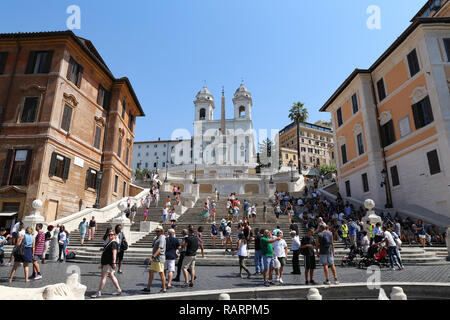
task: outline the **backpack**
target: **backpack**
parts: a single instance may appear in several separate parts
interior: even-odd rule
[[[323,232],[321,237],[320,238],[320,246],[322,246],[324,248],[330,248],[332,243],[331,237],[330,233],[327,232]]]
[[[20,245],[14,248],[13,253],[16,260],[20,260],[24,257],[25,251],[25,239],[22,239],[22,241]]]

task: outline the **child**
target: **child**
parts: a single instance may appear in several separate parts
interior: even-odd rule
[[[147,208],[145,208],[144,211],[144,221],[147,221],[148,217],[148,213],[149,209]]]

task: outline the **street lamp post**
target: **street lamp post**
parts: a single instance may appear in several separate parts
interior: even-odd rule
[[[290,159],[289,164],[291,168],[291,182],[294,182],[293,173],[293,161],[291,160]]]
[[[98,171],[97,174],[96,188],[97,187],[96,201],[93,207],[97,209],[101,208],[100,207],[99,200],[100,202],[100,189],[102,177],[102,171]]]
[[[169,162],[167,160],[166,162],[166,173],[165,177],[164,182],[168,182],[168,166]]]

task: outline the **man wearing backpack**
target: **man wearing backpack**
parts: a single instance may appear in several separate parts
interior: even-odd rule
[[[334,244],[333,237],[332,233],[327,229],[330,227],[321,225],[319,227],[319,231],[318,235],[316,239],[316,247],[317,257],[319,257],[320,261],[323,265],[326,279],[324,282],[324,284],[330,285],[328,266],[330,266],[334,277],[334,284],[338,285],[339,283],[337,276],[336,269],[334,263]]]

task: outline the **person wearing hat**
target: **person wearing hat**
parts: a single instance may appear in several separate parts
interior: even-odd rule
[[[162,284],[162,288],[160,292],[162,293],[166,293],[166,287],[164,269],[165,260],[166,242],[166,238],[164,235],[164,229],[160,226],[155,228],[156,236],[154,239],[152,256],[148,259],[151,264],[149,274],[149,278],[148,282],[147,287],[141,290],[145,292],[150,292],[150,290],[154,275],[154,272],[158,272],[161,278]]]

